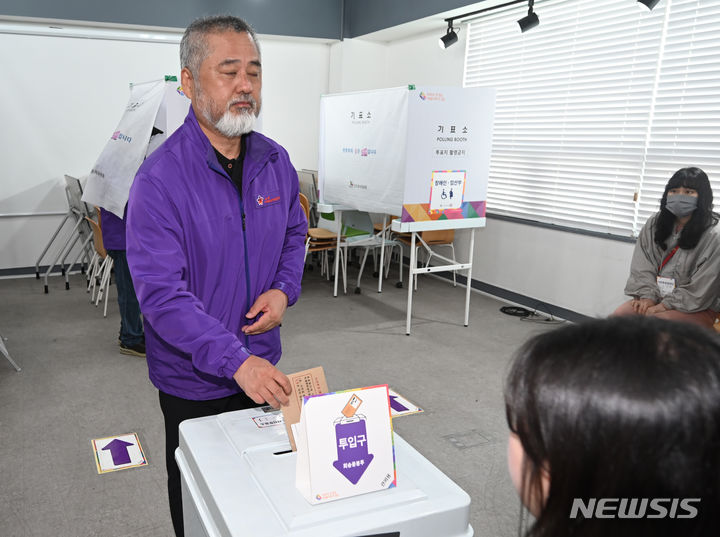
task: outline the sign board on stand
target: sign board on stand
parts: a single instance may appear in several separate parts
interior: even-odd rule
[[[319,178],[320,202],[371,212],[402,215],[401,222],[437,221],[473,218],[484,218],[491,149],[495,98],[495,90],[490,88],[475,88],[410,86],[371,91],[324,95],[321,100],[321,121]]]
[[[383,385],[314,396],[305,397],[299,424],[293,427],[297,446],[296,486],[306,500],[313,505],[394,487],[396,480],[392,427],[388,399],[388,386]]]
[[[408,283],[411,290],[417,274],[443,271],[466,271],[467,282],[471,282],[475,227],[484,227],[496,91],[491,88],[421,87],[410,87],[322,96],[319,175],[320,201],[324,207],[337,207],[336,220],[340,221],[342,210],[351,209],[402,216],[392,224],[392,231],[412,234]],[[468,261],[464,263],[439,255],[416,235],[425,231],[464,229],[471,229]],[[429,254],[447,264],[418,268],[415,253],[416,239],[425,247]],[[408,290],[406,333],[410,333],[412,293]],[[464,325],[468,326],[470,285],[466,291]],[[380,263],[382,267],[384,251],[382,247]],[[337,255],[335,293],[337,294]]]

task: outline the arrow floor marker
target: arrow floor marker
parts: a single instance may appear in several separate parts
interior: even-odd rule
[[[394,418],[411,414],[422,413],[423,409],[419,407],[404,397],[393,390],[389,388],[389,400],[391,411],[391,417]]]
[[[147,465],[147,461],[140,443],[137,433],[126,434],[91,440],[94,453],[97,470],[99,474]]]

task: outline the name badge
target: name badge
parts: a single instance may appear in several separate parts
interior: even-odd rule
[[[662,277],[658,276],[657,278],[657,282],[661,296],[664,297],[672,293],[675,288],[675,278]]]

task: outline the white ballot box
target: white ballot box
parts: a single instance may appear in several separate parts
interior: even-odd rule
[[[251,409],[184,421],[180,426],[180,443],[175,455],[181,474],[186,537],[472,537],[473,530],[469,523],[470,498],[465,492],[395,433],[394,444],[397,473],[397,487],[317,505],[309,504],[295,487],[296,452],[291,452],[281,413],[262,409]]]

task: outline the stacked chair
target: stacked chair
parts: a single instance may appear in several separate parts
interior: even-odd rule
[[[107,308],[109,289],[113,264],[112,258],[108,255],[103,243],[102,234],[100,212],[96,206],[97,222],[89,217],[85,217],[92,230],[92,239],[95,251],[89,265],[87,276],[88,285],[87,292],[91,293],[91,301],[97,306],[104,297],[104,317],[107,317]]]
[[[63,244],[52,263],[48,267],[44,275],[44,293],[49,293],[48,278],[53,269],[60,264],[62,274],[65,278],[65,287],[69,290],[69,279],[68,274],[71,268],[83,257],[88,260],[93,256],[89,244],[92,234],[84,217],[94,217],[92,210],[81,200],[83,192],[80,182],[77,178],[65,174],[65,191],[68,204],[68,211],[42,252],[36,262],[36,278],[40,279],[40,263],[58,237],[68,221],[74,224],[72,230],[65,234]],[[80,241],[81,246],[80,250],[74,262],[66,267],[66,261],[76,245]]]

